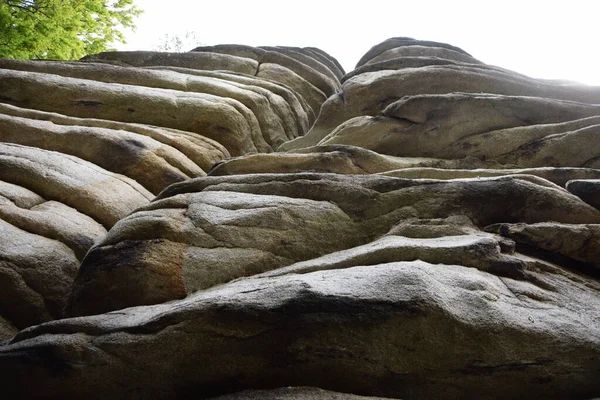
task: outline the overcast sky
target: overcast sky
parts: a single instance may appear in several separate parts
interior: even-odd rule
[[[337,58],[347,72],[353,69],[360,57],[372,46],[390,37],[401,36],[445,42],[460,47],[481,61],[513,70],[533,77],[553,79],[566,79],[600,86],[600,0],[543,1],[462,1],[458,0],[436,1],[419,0],[405,1],[355,1],[299,0],[295,1],[177,0],[134,0],[139,8],[146,11],[137,20],[136,32],[126,32],[128,44],[117,46],[121,50],[153,50],[164,41],[164,34],[184,36],[191,31],[201,43],[208,45],[232,43],[256,46],[263,45],[316,46]]]

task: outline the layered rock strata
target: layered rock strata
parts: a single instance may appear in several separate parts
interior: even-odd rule
[[[0,60],[0,217],[5,240],[0,244],[2,287],[0,315],[19,329],[64,316],[64,309],[79,265],[89,248],[101,239],[117,221],[147,203],[167,185],[203,176],[216,163],[233,155],[272,151],[286,141],[305,134],[326,96],[311,98],[312,105],[303,94],[321,91],[305,80],[303,74],[321,76],[327,68],[331,93],[338,89],[340,72],[332,61],[327,64],[335,69],[335,74],[322,63],[331,57],[316,51],[300,48],[296,53],[303,57],[284,56],[291,69],[271,59],[272,67],[281,74],[265,78],[259,72],[260,63],[253,58],[210,52],[183,53],[129,52],[99,54],[77,62]],[[302,81],[304,92],[293,89],[291,82]],[[320,65],[318,72],[309,65]]]
[[[481,62],[459,48],[447,44],[394,37],[371,48],[347,76],[332,57],[315,48],[221,46],[201,47],[187,54],[141,52],[105,53],[72,63],[1,61],[0,148],[0,217],[8,238],[0,242],[3,267],[0,331],[9,341],[0,350],[0,371],[6,391],[18,392],[21,398],[188,398],[325,399],[375,397],[415,399],[470,398],[591,398],[600,396],[600,213],[598,198],[600,177],[600,87],[534,79]],[[33,94],[59,84],[61,88],[41,97]]]

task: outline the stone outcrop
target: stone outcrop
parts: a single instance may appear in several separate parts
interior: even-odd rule
[[[89,248],[104,237],[108,229],[134,210],[145,205],[169,184],[204,176],[214,164],[233,155],[272,151],[286,141],[305,134],[326,96],[305,98],[303,94],[321,90],[304,80],[319,76],[331,86],[326,93],[338,90],[341,73],[329,56],[317,51],[299,49],[302,59],[282,55],[269,61],[282,77],[263,77],[258,70],[262,64],[253,58],[208,51],[189,53],[128,52],[99,54],[77,62],[0,60],[0,217],[6,240],[0,244],[2,284],[0,315],[19,329],[64,316],[64,308],[79,265]],[[289,81],[306,82],[303,92],[293,89]],[[285,61],[282,66],[276,63],[279,58]]]
[[[591,398],[600,396],[600,200],[600,88],[556,81],[538,80],[486,64],[453,45],[395,37],[373,47],[346,76],[336,60],[317,48],[226,46],[199,47],[188,53],[118,52],[95,55],[78,62],[0,61],[0,273],[0,370],[4,391],[25,398],[147,398],[290,399],[393,398],[416,399],[475,398]]]

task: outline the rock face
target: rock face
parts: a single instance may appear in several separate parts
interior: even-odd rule
[[[442,43],[395,37],[371,48],[346,76],[336,60],[316,48],[217,46],[198,48],[189,53],[116,52],[91,56],[80,62],[33,62],[0,60],[0,229],[0,334],[7,341],[0,349],[0,374],[4,392],[22,398],[156,398],[283,399],[394,398],[417,399],[476,398],[591,398],[600,396],[600,189],[600,88],[534,79],[483,63],[459,48]]]
[[[79,62],[61,62],[0,60],[0,216],[5,240],[0,243],[0,266],[1,282],[0,315],[20,329],[62,316],[79,265],[89,248],[104,237],[108,229],[134,210],[148,204],[153,197],[170,184],[205,175],[214,164],[233,155],[272,151],[284,142],[304,134],[309,128],[325,96],[308,99],[310,91],[320,91],[304,78],[318,83],[317,76],[329,84],[328,94],[339,89],[341,73],[330,57],[319,51],[298,48],[290,55],[279,55],[284,65],[277,64],[278,57],[269,61],[282,77],[262,77],[258,70],[260,63],[253,58],[209,51],[177,54],[142,52],[109,53],[96,55]],[[303,82],[302,91],[292,89],[291,81]]]

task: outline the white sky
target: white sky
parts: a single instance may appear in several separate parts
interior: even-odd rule
[[[136,32],[126,32],[128,44],[116,46],[120,50],[154,50],[164,39],[164,34],[184,36],[191,31],[204,45],[225,44],[311,46],[318,47],[337,58],[347,72],[353,69],[360,57],[372,46],[390,37],[401,36],[444,42],[460,47],[481,61],[513,70],[536,78],[565,79],[600,86],[600,1],[596,0],[497,1],[423,0],[401,1],[329,1],[325,0],[263,1],[212,0],[208,1],[176,0],[135,0],[136,6],[146,11],[137,20]]]

